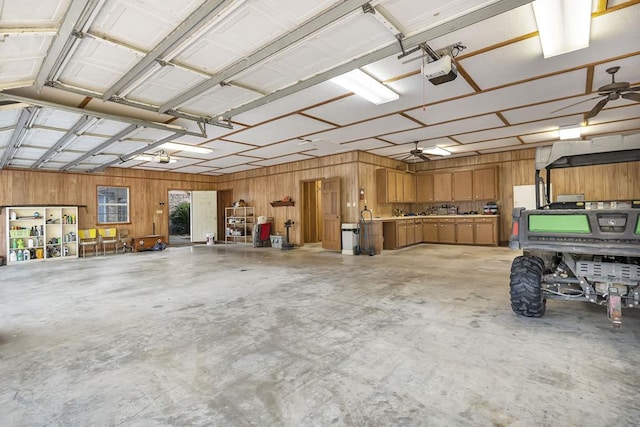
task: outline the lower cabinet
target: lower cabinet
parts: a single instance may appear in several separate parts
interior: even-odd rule
[[[435,217],[391,220],[383,222],[384,249],[398,249],[418,243],[433,243],[479,245],[489,245],[498,246],[498,216],[469,217]]]

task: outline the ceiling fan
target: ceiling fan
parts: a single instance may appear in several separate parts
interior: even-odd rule
[[[413,159],[414,163],[418,158],[424,161],[429,161],[430,159],[423,153],[423,149],[419,147],[418,146],[418,141],[414,142],[415,146],[416,147],[408,152],[410,153],[403,158],[399,160],[403,161],[407,161],[409,159]]]
[[[617,66],[606,69],[606,72],[611,75],[612,82],[597,89],[598,96],[566,106],[552,112],[553,113],[572,107],[576,105],[596,99],[603,98],[586,114],[586,121],[596,116],[604,107],[609,101],[613,101],[619,99],[620,97],[634,101],[640,102],[640,93],[633,93],[640,91],[640,86],[630,87],[630,82],[615,82],[615,75],[621,67]]]

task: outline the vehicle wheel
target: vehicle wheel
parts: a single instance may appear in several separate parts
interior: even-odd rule
[[[546,300],[543,296],[541,284],[544,263],[539,257],[531,257],[519,256],[514,259],[511,267],[510,284],[510,294],[512,310],[517,314],[528,317],[541,317],[545,314]]]

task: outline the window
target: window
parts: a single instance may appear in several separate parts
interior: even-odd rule
[[[108,187],[98,186],[98,223],[125,223],[129,222],[129,189],[126,187]]]

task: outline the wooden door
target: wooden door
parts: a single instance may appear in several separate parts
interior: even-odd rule
[[[233,202],[233,194],[232,190],[223,190],[217,192],[217,217],[224,219],[225,217],[225,208],[232,206]],[[216,240],[222,241],[225,239],[226,229],[226,224],[222,221],[218,221],[218,224],[216,236]]]
[[[473,172],[470,170],[466,171],[453,172],[452,176],[452,189],[453,201],[471,201],[473,198]]]
[[[434,201],[452,201],[452,194],[451,173],[435,173],[434,176]]]
[[[420,174],[416,176],[416,202],[434,202],[434,174]]]
[[[340,188],[340,177],[335,177],[322,180],[322,219],[323,229],[322,248],[328,250],[341,251],[341,204],[340,199],[341,195]]]
[[[215,234],[217,239],[219,239],[217,232],[218,227],[217,220],[217,191],[191,191],[191,206],[190,210],[191,218],[191,242],[205,242],[207,233]]]

